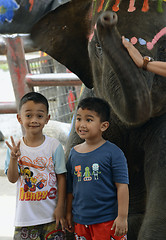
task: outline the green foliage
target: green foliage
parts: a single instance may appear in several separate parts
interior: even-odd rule
[[[9,70],[8,65],[7,63],[1,63],[0,65],[0,69],[4,71],[8,71]]]

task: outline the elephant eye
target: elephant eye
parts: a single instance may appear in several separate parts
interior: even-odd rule
[[[100,45],[98,44],[100,43],[96,43],[96,48],[98,55],[102,55],[102,49]]]

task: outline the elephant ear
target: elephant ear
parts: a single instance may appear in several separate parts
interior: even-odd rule
[[[60,6],[66,3],[72,1],[70,0],[18,0],[1,0],[0,3],[0,33],[3,34],[10,33],[8,34],[17,33],[30,33],[31,27],[49,12],[54,10]]]
[[[71,71],[76,74],[85,85],[89,88],[93,88],[92,72],[91,65],[88,52],[88,41],[91,30],[91,18],[92,0],[73,0],[70,2],[65,4],[50,12],[34,25],[31,31],[31,37],[34,42],[41,50],[45,52],[51,56],[59,62],[67,67]]]

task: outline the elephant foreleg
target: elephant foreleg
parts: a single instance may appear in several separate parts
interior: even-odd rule
[[[164,240],[166,239],[166,216],[165,212],[166,208],[165,199],[166,195],[165,186],[161,188],[160,184],[154,184],[154,186],[150,191],[147,202],[147,207],[146,212],[140,231],[138,236],[138,240],[149,240],[153,239]],[[158,177],[161,176],[159,173]]]
[[[164,240],[166,239],[166,191],[166,150],[165,146],[166,142],[166,128],[165,124],[166,116],[156,118],[151,127],[149,133],[149,137],[147,137],[145,148],[145,152],[144,171],[147,193],[146,210],[144,219],[138,236],[138,240],[149,240],[153,239]]]

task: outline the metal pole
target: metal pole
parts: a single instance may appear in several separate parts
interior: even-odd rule
[[[78,86],[82,85],[82,83],[78,77],[73,73],[54,73],[49,74],[50,73],[46,74],[37,74],[33,75],[29,74],[26,75],[26,82],[28,85],[29,86],[65,86]]]
[[[17,35],[12,35],[12,37],[9,37],[5,38],[5,40],[7,48],[7,57],[9,68],[10,73],[13,87],[14,93],[15,94],[17,110],[18,110],[18,107],[20,99],[25,93],[32,91],[32,88],[27,85],[25,81],[25,77],[28,72],[26,63],[24,51],[22,39]]]
[[[0,114],[8,114],[17,113],[16,103],[14,102],[0,102]]]

